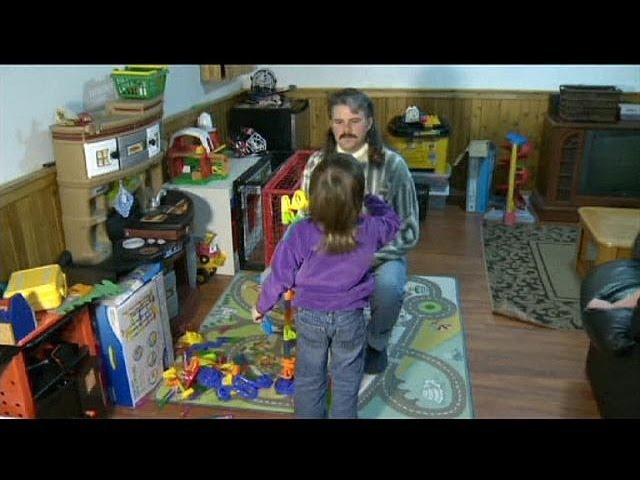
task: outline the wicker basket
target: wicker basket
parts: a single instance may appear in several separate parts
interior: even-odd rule
[[[613,122],[617,121],[618,115],[618,105],[620,101],[621,90],[611,86],[562,85],[560,88],[560,93],[558,113],[562,119],[572,121],[603,122]]]

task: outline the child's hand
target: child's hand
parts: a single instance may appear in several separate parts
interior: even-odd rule
[[[264,319],[264,315],[257,310],[256,306],[253,306],[251,311],[253,322],[258,324],[262,323],[263,319]]]
[[[384,214],[388,208],[388,205],[382,197],[376,195],[370,194],[366,194],[364,198],[364,204],[370,214],[376,216]]]

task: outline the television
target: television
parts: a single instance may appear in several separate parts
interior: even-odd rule
[[[626,197],[631,198],[640,197],[640,131],[630,130],[590,130],[586,131],[582,162],[580,181],[578,189],[580,195],[591,196]]]
[[[533,207],[541,221],[564,221],[573,222],[578,220],[578,208],[585,206],[594,206],[624,208],[640,208],[640,121],[592,122],[565,121],[550,112],[545,117],[541,139],[539,161],[535,175],[535,190],[531,198]]]

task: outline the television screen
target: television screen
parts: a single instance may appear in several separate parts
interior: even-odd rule
[[[587,133],[584,152],[580,195],[631,197],[640,197],[640,132],[632,131],[596,130]]]

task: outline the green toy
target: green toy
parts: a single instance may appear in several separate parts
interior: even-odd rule
[[[61,306],[54,310],[56,313],[64,315],[74,310],[78,307],[85,304],[90,303],[99,298],[119,295],[125,291],[123,287],[115,284],[108,280],[104,280],[99,284],[95,285],[90,293],[76,298],[68,297]]]

